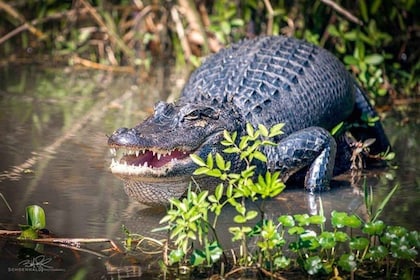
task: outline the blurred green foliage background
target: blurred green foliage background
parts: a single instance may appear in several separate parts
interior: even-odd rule
[[[175,1],[105,0],[42,1],[36,0],[0,1],[0,65],[15,63],[34,63],[74,65],[113,71],[135,72],[139,70],[146,72],[158,61],[168,61],[177,66],[198,67],[201,58],[239,40],[264,34],[293,36],[304,39],[328,49],[341,59],[371,96],[372,100],[384,104],[391,104],[394,100],[418,99],[419,94],[420,50],[420,28],[417,21],[420,17],[420,3],[414,0],[351,0],[319,0],[315,1],[259,0],[237,1],[221,0],[179,0]]]

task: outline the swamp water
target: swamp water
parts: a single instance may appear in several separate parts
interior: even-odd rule
[[[87,71],[69,72],[65,69],[11,68],[0,69],[0,180],[0,193],[12,208],[12,212],[0,198],[0,230],[19,230],[18,224],[25,224],[25,207],[34,204],[42,206],[45,210],[47,227],[53,236],[60,238],[105,238],[113,241],[121,249],[124,237],[123,224],[132,232],[159,239],[166,238],[164,233],[150,233],[152,229],[159,227],[159,221],[165,214],[164,209],[149,208],[129,199],[124,193],[122,182],[114,177],[108,169],[111,158],[106,144],[108,135],[115,129],[123,126],[131,127],[151,113],[155,102],[166,98],[164,93],[176,83],[172,79],[157,79],[136,84],[135,79],[129,75],[114,75]],[[108,279],[129,278],[148,279],[159,274],[156,261],[161,255],[140,254],[128,255],[107,250],[111,245],[105,242],[90,244],[77,250],[68,249],[71,244],[52,245],[43,244],[23,246],[7,238],[0,238],[0,279],[68,279],[76,276],[80,279]],[[390,113],[384,121],[385,128],[396,153],[398,168],[378,172],[366,171],[366,183],[373,187],[375,201],[380,202],[396,184],[401,185],[380,218],[387,224],[403,226],[410,230],[420,230],[420,205],[419,130],[420,114],[415,103]],[[323,207],[327,217],[332,210],[354,212],[361,216],[366,215],[363,206],[363,179],[351,184],[349,176],[342,176],[340,181],[335,182],[332,190],[322,194]],[[308,213],[316,210],[318,202],[299,189],[285,190],[278,198],[265,201],[265,212],[270,218],[284,214]],[[235,213],[227,209],[218,222],[220,232],[227,232]],[[224,244],[230,244],[230,234],[220,234],[225,237]]]

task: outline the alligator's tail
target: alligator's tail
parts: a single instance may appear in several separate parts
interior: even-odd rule
[[[385,151],[390,148],[390,144],[388,139],[385,133],[382,125],[380,120],[370,124],[366,123],[366,119],[373,119],[378,117],[378,115],[368,100],[367,97],[361,88],[357,85],[355,85],[356,90],[355,99],[355,107],[351,117],[351,121],[361,123],[360,127],[355,127],[350,130],[353,136],[360,141],[363,141],[367,139],[372,138],[377,139],[370,147],[370,153],[373,155],[378,154]]]

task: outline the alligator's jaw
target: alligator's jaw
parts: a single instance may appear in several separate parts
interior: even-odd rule
[[[177,198],[181,197],[185,192],[190,180],[189,176],[185,178],[179,178],[179,181],[171,181],[161,180],[153,182],[148,182],[140,180],[138,181],[131,178],[123,179],[124,185],[124,190],[126,194],[130,197],[143,204],[150,206],[158,206],[167,205],[170,203],[170,199]]]
[[[165,150],[125,147],[110,147],[110,152],[114,157],[111,162],[110,168],[112,173],[123,180],[125,192],[131,197],[144,204],[152,206],[168,204],[170,199],[180,197],[186,191],[190,178],[190,174],[186,174],[178,176],[171,176],[175,167],[178,170],[192,164],[190,157],[191,152],[183,151],[176,149],[169,151]]]
[[[111,172],[117,175],[122,176],[126,175],[142,177],[157,176],[164,176],[173,168],[175,164],[178,165],[190,162],[189,156],[190,152],[183,151],[175,149],[171,151],[161,150],[156,150],[137,148],[114,147],[109,150],[114,157],[110,166]],[[117,151],[119,155],[117,159]]]

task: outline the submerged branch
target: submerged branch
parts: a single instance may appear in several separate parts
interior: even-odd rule
[[[84,59],[78,56],[74,56],[73,59],[73,63],[76,64],[89,68],[97,70],[101,70],[113,72],[118,72],[134,74],[136,72],[135,71],[134,67],[128,66],[121,66],[107,65],[95,62],[90,60]]]
[[[18,241],[27,242],[32,242],[40,244],[46,244],[54,246],[62,247],[91,254],[100,257],[105,257],[107,256],[91,249],[83,248],[82,249],[81,244],[104,243],[110,243],[110,248],[105,250],[111,250],[119,253],[123,253],[123,250],[120,249],[113,240],[106,238],[53,238],[47,237],[49,238],[25,239],[17,239]],[[23,231],[15,230],[0,230],[0,236],[7,236],[14,235],[14,236],[18,235]]]

